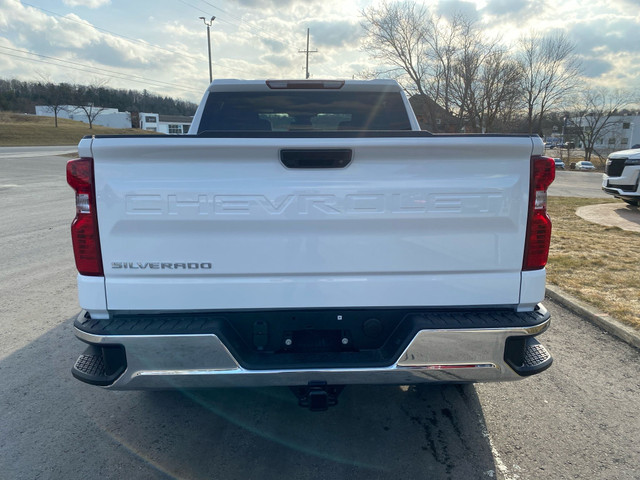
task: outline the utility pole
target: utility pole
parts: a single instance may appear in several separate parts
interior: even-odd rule
[[[207,27],[207,34],[208,48],[209,70],[210,84],[212,81],[212,73],[211,52],[210,29],[211,26],[216,17],[214,16],[213,15],[208,23],[205,17],[198,17],[203,20],[204,23]]]
[[[307,39],[306,50],[299,50],[298,54],[299,53],[305,53],[306,55],[306,79],[309,79],[310,76],[309,71],[309,53],[316,53],[319,51],[317,50],[312,50],[314,51],[309,50],[310,32],[308,27],[307,32]]]

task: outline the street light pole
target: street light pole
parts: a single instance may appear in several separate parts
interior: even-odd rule
[[[210,29],[211,26],[216,17],[214,16],[213,15],[208,23],[205,17],[200,17],[198,18],[202,19],[204,23],[207,27],[207,32],[208,52],[209,66],[209,70],[210,84],[212,81],[212,73],[211,52]]]

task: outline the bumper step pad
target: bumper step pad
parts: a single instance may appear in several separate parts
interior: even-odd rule
[[[524,362],[523,367],[532,368],[536,368],[551,359],[551,356],[547,350],[542,344],[539,343],[535,345],[528,345],[525,351]]]
[[[75,378],[84,382],[95,385],[104,386],[112,384],[126,369],[126,362],[123,347],[114,346],[101,347],[90,345],[76,361],[72,369],[72,373]]]
[[[81,354],[78,358],[73,368],[84,375],[99,378],[106,377],[103,359],[101,354],[97,355],[89,355]]]
[[[540,344],[534,337],[525,337],[516,339],[510,338],[508,342],[505,359],[512,369],[522,376],[530,376],[541,372],[550,367],[553,361],[552,357],[544,345]]]

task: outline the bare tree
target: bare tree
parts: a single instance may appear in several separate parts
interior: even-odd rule
[[[463,28],[463,32],[460,36],[459,41],[459,51],[454,59],[454,63],[452,83],[452,102],[455,106],[457,110],[457,116],[460,122],[461,129],[466,119],[473,120],[472,128],[476,127],[474,105],[476,101],[474,88],[474,84],[478,78],[484,59],[488,52],[484,45],[480,42],[479,33],[475,31],[471,22],[467,22]]]
[[[397,78],[407,91],[420,94],[425,94],[424,85],[430,73],[431,52],[428,51],[429,46],[425,40],[429,36],[430,14],[424,6],[408,2],[400,3],[389,3],[385,1],[377,7],[372,6],[361,12],[365,20],[362,24],[365,34],[365,41],[364,48],[373,58],[378,60],[384,65],[383,69],[376,72],[376,76],[388,75]]]
[[[93,124],[95,121],[95,119],[107,108],[95,106],[91,101],[88,105],[78,105],[74,111],[82,111],[86,115],[89,124],[89,128],[92,129]]]
[[[55,126],[57,129],[58,125],[58,114],[67,110],[72,97],[72,89],[71,85],[64,83],[58,85],[48,82],[45,86],[45,94],[44,99],[47,104],[44,108],[49,112],[53,113]]]
[[[492,128],[499,114],[505,111],[505,102],[515,101],[516,90],[515,85],[520,73],[496,38],[490,38],[471,20],[459,13],[450,19],[431,14],[426,7],[410,2],[384,3],[377,7],[370,7],[363,11],[365,38],[364,49],[384,65],[376,72],[369,72],[369,76],[389,76],[398,80],[408,94],[423,95],[431,100],[422,102],[431,125],[435,124],[434,117],[444,111],[457,121],[457,129],[461,130],[468,124],[473,130],[486,131]]]
[[[453,99],[456,63],[456,56],[460,49],[460,37],[468,21],[459,14],[448,20],[432,14],[424,5],[408,2],[384,2],[377,7],[369,7],[362,12],[364,20],[362,24],[365,34],[364,50],[382,64],[379,69],[368,74],[375,77],[390,77],[396,79],[410,96],[419,95],[429,100],[420,102],[430,125],[435,126],[444,112],[445,116],[452,118],[456,104]]]
[[[520,105],[520,94],[519,85],[521,72],[517,63],[500,44],[499,39],[488,37],[474,22],[462,19],[458,24],[458,49],[455,56],[451,92],[451,101],[456,107],[461,127],[469,128],[473,131],[485,132],[494,130],[495,124],[506,125],[505,121],[497,122],[498,118],[507,111],[512,112],[514,107]]]
[[[621,90],[612,90],[605,88],[585,90],[579,94],[568,114],[566,121],[567,129],[570,134],[578,138],[584,147],[585,153],[585,160],[591,160],[596,143],[620,128],[622,123],[618,113],[635,102],[629,92]]]
[[[418,5],[413,2],[397,2],[389,3],[385,1],[377,7],[370,7],[361,12],[364,19],[362,24],[365,34],[364,50],[373,58],[380,61],[382,65],[377,71],[371,72],[376,76],[389,76],[398,80],[409,94],[427,95],[448,111],[453,111],[450,105],[456,58],[461,48],[461,37],[470,32],[472,23],[461,14],[454,15],[453,19],[445,19],[440,16],[431,14],[424,5]]]
[[[501,102],[502,97],[498,92],[504,88],[497,83],[506,77],[501,77],[500,68],[506,60],[506,52],[498,46],[498,39],[487,37],[477,26],[473,21],[463,19],[458,25],[459,29],[457,38],[459,45],[454,61],[454,69],[452,95],[452,102],[456,106],[461,128],[464,121],[470,122],[468,126],[475,131],[485,132],[488,126],[487,121],[492,124],[499,106],[495,102]]]
[[[431,77],[428,81],[428,92],[432,99],[440,104],[448,112],[452,112],[452,95],[456,69],[457,58],[463,46],[461,41],[465,34],[469,33],[473,24],[461,14],[455,14],[452,19],[446,20],[439,16],[430,16],[429,21],[429,28],[425,37],[431,53]]]
[[[82,111],[86,116],[89,124],[89,128],[92,129],[95,119],[107,108],[105,107],[97,106],[94,104],[100,100],[99,93],[100,88],[107,82],[100,82],[102,83],[97,83],[87,86],[76,86],[76,91],[77,97],[80,101],[78,106],[73,111]]]
[[[540,132],[544,114],[563,100],[578,86],[581,72],[581,66],[574,52],[575,45],[562,33],[545,36],[535,33],[520,39],[520,63],[522,71],[522,82],[521,87],[525,97],[528,130],[531,135],[535,129]]]
[[[510,114],[513,108],[519,106],[521,93],[518,87],[521,79],[521,71],[517,63],[508,57],[507,53],[503,50],[492,48],[485,57],[477,81],[472,84],[472,110],[482,133],[495,131],[494,127],[498,123],[505,125],[506,121],[498,122],[498,118],[508,110]]]

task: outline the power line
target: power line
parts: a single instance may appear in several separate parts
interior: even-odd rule
[[[273,35],[268,31],[252,23],[248,22],[244,20],[240,17],[236,16],[221,8],[213,4],[206,0],[200,0],[204,3],[212,7],[237,20],[241,23],[245,25],[249,28],[253,30],[253,34],[265,40],[270,40],[275,41],[280,43],[284,43],[281,38],[279,38]],[[258,30],[264,33],[264,35],[256,34],[254,30]],[[224,21],[240,28],[241,26],[228,21]],[[184,0],[179,0],[185,3]]]
[[[185,5],[190,7],[198,11],[207,15],[208,16],[210,16],[210,12],[204,10],[189,3],[184,0],[178,0]]]
[[[62,68],[72,69],[72,70],[96,74],[92,66],[85,66],[86,68],[75,66],[71,66],[40,59],[41,58],[31,58],[17,55],[6,52],[0,52],[0,54],[26,61],[51,65]],[[140,83],[158,88],[167,86],[154,84],[147,79],[143,79],[129,78],[125,75],[114,72],[114,74],[105,73],[101,73],[102,76],[123,80],[127,80]],[[196,93],[200,93],[203,91],[186,88],[182,88],[181,86],[180,90],[193,92]],[[61,59],[56,61],[62,61]],[[175,84],[173,87],[176,88]]]
[[[177,0],[181,3],[208,16],[212,16],[210,12],[196,6],[184,0]],[[239,25],[235,23],[224,19],[216,15],[216,19],[221,22],[224,23],[235,26],[240,28],[240,25]],[[219,8],[212,5],[211,4],[212,7],[222,11],[227,12]],[[232,16],[234,15],[229,15]]]
[[[67,21],[77,23],[82,25],[126,40],[130,42],[135,43],[154,48],[185,57],[201,62],[201,58],[183,51],[174,50],[142,40],[129,37],[125,35],[119,34],[84,21],[75,20],[66,16],[38,6],[25,2],[21,2],[21,4],[61,18]],[[213,64],[217,66],[222,67],[228,70],[240,72],[244,75],[248,73],[232,67],[224,66],[214,62]],[[183,1],[184,4],[194,8],[194,6]],[[200,9],[201,12],[208,13]]]
[[[188,86],[179,84],[166,82],[159,80],[154,80],[143,77],[139,75],[125,73],[106,69],[76,62],[66,59],[62,59],[55,57],[49,56],[27,51],[4,46],[0,46],[1,49],[3,49],[47,59],[56,61],[91,69],[92,72],[97,71],[119,76],[124,79],[125,78],[134,80],[137,79],[150,83],[154,83],[158,86],[180,88],[184,90],[194,91],[195,93],[196,90]],[[21,59],[25,57],[17,57]]]
[[[107,30],[107,29],[102,28],[85,21],[80,21],[38,6],[24,2],[21,2],[22,4],[61,18],[67,21],[79,24],[117,37],[122,38],[131,42],[140,44],[146,46],[155,48],[169,52],[178,54],[196,59],[198,58],[187,53],[173,50],[138,39],[133,38]]]

